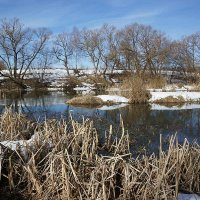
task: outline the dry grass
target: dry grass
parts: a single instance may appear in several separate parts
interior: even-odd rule
[[[144,77],[143,80],[145,80],[145,85],[146,83],[147,88],[154,89],[160,89],[164,88],[167,84],[167,81],[164,77],[160,76],[153,76],[153,77],[150,75],[148,75]]]
[[[86,81],[87,83],[94,84],[101,84],[105,86],[108,86],[109,84],[105,79],[104,77],[100,75],[94,75],[96,76],[90,75],[88,77],[87,75]]]
[[[189,144],[186,139],[183,145],[179,145],[175,137],[170,138],[168,152],[163,152],[161,144],[159,156],[152,155],[148,156],[145,155],[139,158],[132,158],[129,148],[129,136],[127,131],[121,125],[121,136],[116,137],[111,126],[109,131],[105,133],[105,143],[100,143],[97,132],[93,125],[92,121],[85,120],[81,123],[72,120],[68,123],[65,121],[50,120],[38,125],[37,130],[38,137],[35,142],[36,148],[27,147],[28,156],[25,160],[19,152],[4,155],[5,148],[1,148],[1,155],[4,156],[1,163],[2,169],[2,176],[7,180],[11,190],[18,190],[27,195],[32,199],[52,200],[57,199],[61,200],[68,199],[105,199],[129,199],[146,200],[153,199],[157,200],[166,199],[177,199],[178,191],[183,190],[190,192],[200,193],[200,147],[197,143]],[[110,156],[104,156],[99,153],[103,150],[108,152]]]
[[[76,105],[90,105],[95,106],[102,105],[104,104],[103,100],[99,98],[94,96],[87,95],[85,96],[75,97],[67,101],[67,104]]]
[[[82,86],[82,83],[87,83],[93,85],[96,89],[98,91],[104,91],[105,89],[106,88],[111,85],[111,82],[107,81],[103,76],[99,75],[86,75],[88,76],[83,76],[79,77],[73,76],[67,77],[64,85],[63,88],[66,93],[75,94],[76,94],[76,91],[73,89],[77,86]]]
[[[185,103],[186,102],[184,98],[181,96],[175,97],[171,96],[167,96],[169,97],[162,98],[155,101],[155,103],[164,103],[162,104],[167,103]]]
[[[144,103],[148,102],[148,101],[151,97],[150,93],[146,88],[144,81],[139,77],[135,76],[136,77],[127,77],[123,82],[121,87],[122,89],[122,95],[129,99],[129,102],[132,103]]]

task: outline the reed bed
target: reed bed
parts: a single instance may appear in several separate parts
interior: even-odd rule
[[[152,199],[176,199],[180,190],[200,194],[200,146],[196,143],[189,144],[187,140],[181,145],[179,145],[175,136],[170,138],[168,151],[162,151],[162,137],[161,139],[160,152],[157,156],[153,154],[149,156],[144,155],[133,159],[130,151],[129,136],[128,132],[121,125],[121,135],[116,136],[111,126],[109,130],[105,133],[105,138],[104,142],[100,141],[98,134],[94,126],[92,121],[83,119],[82,124],[72,120],[70,122],[53,120],[49,120],[33,126],[32,122],[27,122],[31,126],[30,130],[34,129],[33,134],[34,136],[31,145],[27,145],[26,156],[22,155],[19,147],[15,152],[1,145],[1,182],[4,181],[11,191],[16,190],[30,199],[43,200],[86,199],[90,200],[129,199],[145,200]],[[1,131],[4,135],[4,129],[8,139],[12,140],[19,137],[19,132],[14,128],[8,128],[1,123]],[[16,120],[22,121],[26,117],[6,111],[1,117],[3,120],[9,118],[12,123],[17,123],[13,119],[17,116]],[[24,126],[25,130],[29,130],[28,126]],[[3,135],[1,142],[5,137]]]

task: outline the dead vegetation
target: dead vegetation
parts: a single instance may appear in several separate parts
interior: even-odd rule
[[[86,106],[95,106],[93,107],[104,105],[111,105],[116,104],[116,103],[112,101],[108,101],[104,102],[101,98],[95,96],[85,95],[86,96],[81,96],[75,97],[67,101],[66,103],[71,105]]]
[[[71,99],[66,102],[67,104],[76,105],[88,105],[97,106],[102,105],[104,104],[103,100],[97,97],[88,95],[84,95],[86,96],[75,97]]]
[[[144,81],[139,77],[137,76],[133,77],[129,76],[131,77],[127,77],[123,82],[121,87],[122,89],[122,95],[129,99],[129,103],[144,103],[148,102],[148,101],[151,97],[150,93],[146,88]]]
[[[41,199],[46,200],[53,199],[95,199],[135,199],[140,200],[157,199],[177,199],[179,190],[194,192],[200,194],[200,147],[197,143],[189,144],[186,139],[182,145],[178,144],[176,137],[172,137],[169,141],[169,148],[165,153],[162,149],[162,141],[160,147],[160,152],[157,157],[154,153],[150,156],[143,155],[142,157],[132,158],[130,151],[129,136],[127,131],[125,131],[123,125],[121,127],[121,135],[116,136],[111,126],[109,131],[106,133],[104,143],[100,142],[98,134],[91,121],[83,119],[82,124],[72,120],[68,123],[63,120],[59,121],[53,120],[38,124],[34,134],[38,135],[34,142],[35,148],[27,146],[27,153],[26,158],[18,151],[5,154],[6,149],[1,147],[1,181],[4,181],[4,187],[7,183],[11,191],[17,190],[22,194],[26,194],[31,199]],[[102,150],[108,152],[107,156],[101,154]],[[9,129],[10,133],[14,130]],[[10,115],[13,117],[10,113],[5,113]],[[3,127],[0,131],[4,131]]]
[[[67,77],[64,84],[63,89],[65,93],[74,94],[77,92],[73,89],[76,87],[76,86],[81,84],[81,80],[79,80],[79,78],[75,76],[70,76],[68,77]]]
[[[152,76],[148,74],[149,75],[147,75],[142,79],[145,80],[145,85],[146,83],[147,88],[152,89],[160,89],[164,88],[167,84],[167,81],[164,77],[160,76],[153,76],[152,78]]]
[[[85,78],[85,82],[92,84],[93,84],[97,87],[99,87],[99,89],[104,89],[109,86],[112,85],[110,84],[112,83],[107,80],[106,79],[103,75],[99,75],[98,74],[94,75],[90,75]]]
[[[175,97],[171,96],[167,96],[169,97],[162,98],[155,101],[155,103],[160,103],[161,104],[168,103],[172,103],[177,104],[184,103],[187,101],[181,96]]]
[[[15,140],[28,139],[33,134],[35,125],[30,121],[23,115],[19,113],[13,113],[10,109],[6,109],[3,115],[0,115],[0,141],[9,140]]]
[[[196,99],[194,100],[192,99],[190,100],[191,99],[187,100],[185,99],[181,96],[174,97],[172,96],[167,96],[167,97],[159,99],[155,101],[154,102],[154,103],[163,104],[181,104],[195,102],[200,102],[200,99]]]

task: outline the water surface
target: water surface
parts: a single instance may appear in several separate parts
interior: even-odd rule
[[[92,119],[101,137],[103,138],[107,129],[108,131],[111,124],[115,132],[118,136],[121,132],[121,119],[123,119],[123,123],[126,129],[129,131],[131,143],[131,148],[133,152],[139,152],[143,153],[145,148],[147,152],[157,152],[159,146],[160,136],[162,133],[163,140],[166,141],[168,137],[176,133],[181,144],[186,137],[191,142],[195,140],[200,144],[200,105],[193,106],[191,105],[184,107],[189,109],[163,109],[164,106],[157,107],[154,105],[143,104],[137,105],[129,105],[113,110],[102,110],[98,108],[89,108],[69,106],[65,102],[72,97],[60,92],[51,92],[53,93],[39,94],[26,94],[19,97],[4,97],[0,99],[0,110],[2,113],[6,106],[11,107],[15,111],[24,113],[31,119],[39,121],[52,118],[58,118],[56,119],[65,118],[67,121],[71,116],[75,119],[81,121],[83,117]],[[159,108],[162,108],[160,111]]]

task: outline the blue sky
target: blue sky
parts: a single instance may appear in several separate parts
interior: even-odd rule
[[[72,30],[74,26],[79,27],[97,28],[98,27],[105,23],[113,24],[118,27],[122,27],[125,25],[137,22],[144,24],[151,25],[155,28],[164,32],[172,39],[180,38],[185,35],[200,31],[200,25],[199,21],[200,17],[200,0],[0,0],[0,18],[10,18],[17,17],[26,25],[32,27],[49,27],[54,33]]]

